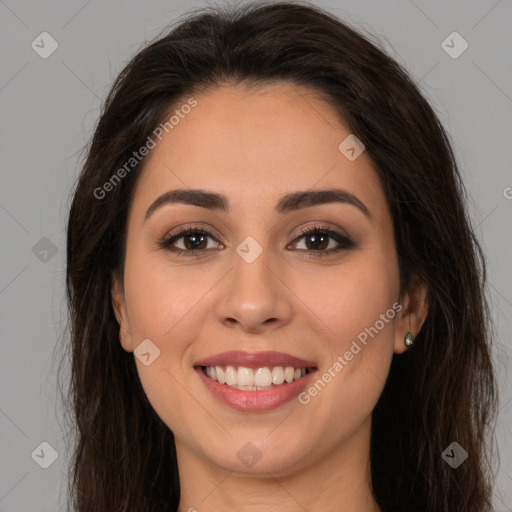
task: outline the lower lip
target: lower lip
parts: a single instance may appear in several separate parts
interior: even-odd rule
[[[268,390],[245,391],[236,389],[224,384],[221,384],[205,375],[201,368],[195,368],[200,377],[212,394],[219,400],[225,404],[239,411],[248,412],[261,412],[277,408],[294,399],[308,384],[317,370],[315,370],[294,382],[280,385]]]

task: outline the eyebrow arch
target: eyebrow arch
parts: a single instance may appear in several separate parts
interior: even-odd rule
[[[328,203],[339,203],[352,205],[360,210],[366,217],[371,218],[371,214],[366,206],[359,198],[345,190],[334,188],[322,190],[316,190],[300,191],[287,194],[280,198],[275,208],[277,213],[282,215],[289,212],[305,208]],[[200,189],[177,189],[165,193],[158,197],[150,206],[146,212],[145,221],[159,208],[166,204],[181,203],[224,212],[231,212],[228,198],[221,194]]]

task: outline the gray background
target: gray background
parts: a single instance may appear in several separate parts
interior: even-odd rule
[[[187,10],[208,4],[201,1],[101,1],[95,0],[28,1],[0,0],[0,41],[1,47],[0,102],[1,179],[0,198],[1,244],[0,292],[1,330],[0,383],[0,512],[63,511],[68,459],[56,379],[61,344],[65,342],[66,315],[64,293],[65,245],[65,224],[70,201],[69,195],[81,163],[79,151],[88,140],[111,82],[144,41],[153,38],[165,26]],[[493,354],[500,381],[500,417],[496,432],[501,463],[495,494],[496,511],[512,511],[512,389],[510,380],[512,315],[511,241],[512,187],[512,90],[511,36],[512,6],[511,0],[443,1],[316,0],[317,5],[325,7],[359,29],[377,35],[391,55],[405,66],[430,100],[450,134],[471,199],[470,212],[487,255],[490,285],[489,289],[497,337]],[[470,44],[467,50],[457,58],[450,57],[440,44],[455,30]],[[30,45],[45,30],[58,42],[58,49],[46,59],[41,58]],[[57,459],[45,470],[39,464],[51,461],[51,449],[40,443],[47,442],[59,453]]]

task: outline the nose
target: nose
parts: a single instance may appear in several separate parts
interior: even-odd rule
[[[286,271],[284,267],[271,260],[268,250],[264,249],[262,253],[253,261],[249,263],[236,253],[233,254],[234,267],[223,282],[220,292],[220,299],[217,303],[217,313],[219,321],[228,327],[241,330],[246,333],[262,333],[280,328],[289,323],[293,314],[293,293],[286,284]]]

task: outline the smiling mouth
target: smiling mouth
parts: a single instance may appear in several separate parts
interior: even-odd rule
[[[241,366],[228,365],[226,366],[200,366],[201,370],[210,379],[234,389],[249,391],[269,390],[278,387],[283,386],[303,378],[310,373],[317,369],[313,367],[295,368],[291,366],[283,366],[252,368]]]

